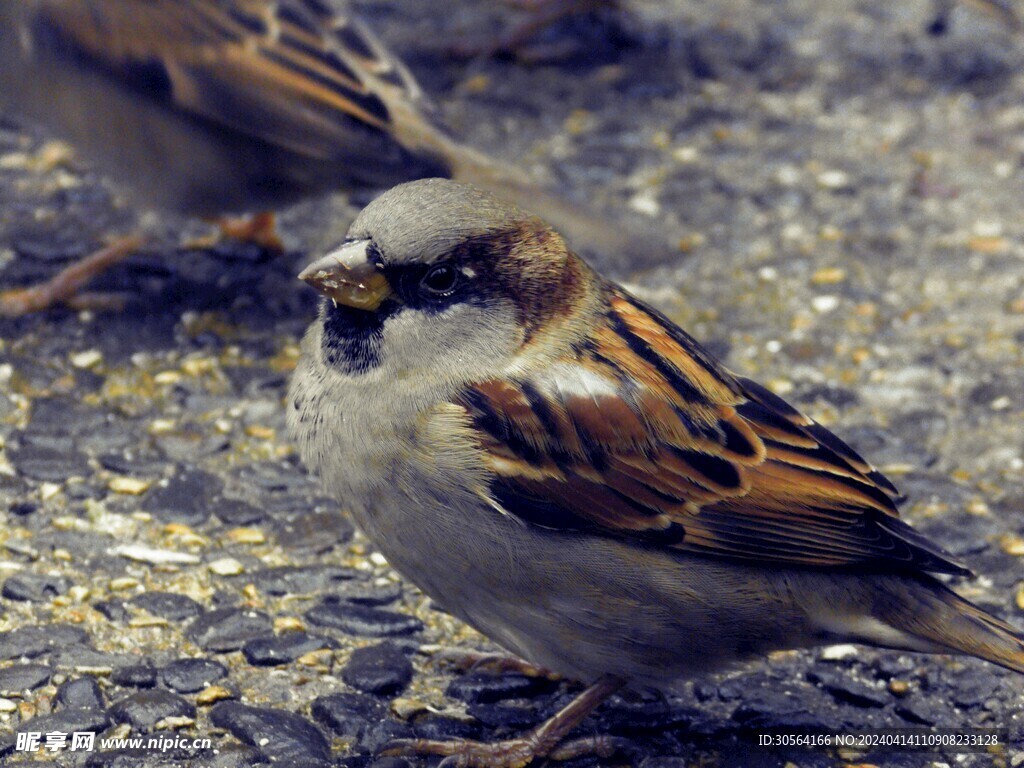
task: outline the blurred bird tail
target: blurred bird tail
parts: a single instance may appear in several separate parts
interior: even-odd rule
[[[873,617],[904,636],[906,643],[879,643],[923,651],[959,653],[978,657],[1024,675],[1024,633],[959,596],[940,582],[928,576],[910,578],[888,578],[877,584],[871,596]]]
[[[472,148],[457,142],[439,128],[428,129],[419,113],[406,116],[417,124],[401,141],[440,158],[449,169],[450,178],[482,188],[547,221],[566,238],[573,250],[595,259],[598,267],[615,271],[622,275],[668,263],[680,257],[680,252],[672,247],[653,219],[636,214],[629,217],[600,215],[589,207],[569,201],[531,178],[522,170],[497,161]]]
[[[965,4],[975,7],[995,18],[1011,31],[1016,33],[1022,31],[1022,22],[1020,16],[1009,0],[962,0]]]

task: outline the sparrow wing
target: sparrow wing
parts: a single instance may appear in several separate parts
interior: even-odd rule
[[[327,160],[363,154],[373,158],[389,148],[393,114],[386,101],[400,102],[404,109],[427,109],[421,91],[405,67],[389,53],[357,19],[336,12],[322,0],[41,0],[31,19],[33,36],[63,47],[148,97],[159,99],[180,110],[309,157]],[[391,148],[399,156],[397,144]]]
[[[495,477],[489,489],[491,503],[529,523],[553,528],[587,530],[698,554],[777,564],[839,567],[863,563],[879,567],[965,574],[969,571],[898,518],[896,489],[889,481],[837,437],[758,384],[730,374],[667,318],[617,288],[607,287],[606,323],[569,358],[529,378],[485,381],[461,393],[459,400],[481,435],[485,461]]]

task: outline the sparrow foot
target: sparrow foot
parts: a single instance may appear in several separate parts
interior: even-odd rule
[[[390,742],[380,753],[385,756],[410,756],[426,754],[446,756],[438,768],[523,768],[538,758],[549,757],[553,759],[564,760],[587,754],[609,757],[618,750],[618,740],[602,736],[584,738],[562,743],[566,736],[605,699],[624,685],[624,681],[614,676],[605,676],[589,687],[548,720],[522,736],[497,742],[487,743],[465,740],[439,741],[423,739],[403,739]]]
[[[223,239],[230,239],[253,244],[269,252],[277,254],[283,253],[285,248],[278,231],[274,213],[264,211],[249,216],[227,217],[219,217],[209,220],[219,228],[219,235],[196,238],[187,243],[188,247],[196,249],[212,247]]]
[[[542,678],[557,682],[563,679],[561,675],[527,661],[498,653],[489,653],[451,648],[442,648],[433,652],[431,656],[439,661],[447,663],[462,671],[484,671],[498,675],[506,673],[516,673],[533,678]]]
[[[527,736],[493,743],[482,743],[469,740],[439,741],[410,739],[391,742],[381,754],[388,756],[445,755],[445,759],[438,764],[438,768],[522,768],[541,758],[561,762],[584,756],[593,756],[606,759],[610,758],[620,751],[620,744],[623,740],[606,736],[598,736],[576,739],[557,746],[546,753],[538,752],[534,740]]]
[[[79,294],[83,287],[95,277],[129,256],[141,247],[144,239],[137,234],[118,239],[110,245],[83,258],[72,264],[47,281],[27,288],[7,290],[0,293],[0,317],[18,317],[47,309],[59,303],[66,303],[76,307],[109,308],[109,302],[102,300],[93,306],[90,299],[103,294]]]

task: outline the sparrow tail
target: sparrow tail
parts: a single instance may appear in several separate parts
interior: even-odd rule
[[[896,630],[908,640],[906,647],[911,650],[960,653],[980,658],[1024,675],[1024,633],[961,597],[932,577],[923,576],[885,579],[873,584],[871,614],[873,618]]]
[[[673,254],[668,242],[652,220],[645,222],[643,216],[635,215],[628,221],[599,216],[596,212],[545,189],[516,170],[497,163],[466,147],[460,147],[455,159],[453,179],[481,187],[550,222],[568,241],[573,250],[594,258],[601,267],[627,274],[640,269],[655,267],[680,257],[678,249]]]
[[[415,121],[416,132],[399,131],[400,135],[411,134],[406,140],[420,151],[440,156],[448,167],[450,178],[482,188],[547,221],[566,238],[573,250],[592,258],[600,268],[625,274],[665,264],[680,258],[679,250],[671,247],[653,220],[644,221],[647,217],[636,215],[629,221],[602,216],[585,206],[574,203],[545,188],[520,170],[496,161],[480,152],[452,139],[441,129],[430,127],[417,115],[412,115],[408,121]]]

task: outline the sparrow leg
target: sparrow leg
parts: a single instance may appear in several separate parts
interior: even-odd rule
[[[263,211],[248,217],[222,217],[218,223],[224,236],[258,245],[268,251],[279,253],[284,252],[284,247],[277,229],[275,216],[273,212]]]
[[[227,217],[217,217],[208,220],[219,228],[220,232],[219,236],[200,237],[189,241],[187,246],[195,249],[208,248],[216,244],[222,239],[231,239],[256,245],[271,253],[283,253],[285,249],[277,229],[274,212],[263,211],[249,216]]]
[[[522,768],[536,759],[561,753],[557,745],[597,707],[626,683],[620,678],[607,674],[585,690],[551,718],[527,733],[516,738],[490,743],[486,743],[467,740],[437,741],[422,739],[404,739],[391,742],[380,753],[385,756],[409,756],[428,754],[447,756],[440,765],[450,768]],[[614,740],[601,737],[575,740],[565,745],[567,758],[592,752],[603,753],[616,747]]]
[[[47,309],[58,303],[73,303],[81,309],[83,302],[74,300],[76,296],[89,281],[138,250],[144,241],[138,234],[117,239],[110,245],[83,258],[72,264],[47,281],[27,288],[7,290],[0,293],[0,316],[12,318]],[[101,294],[88,294],[97,297]]]
[[[530,53],[530,42],[541,32],[561,20],[576,15],[587,13],[602,7],[616,7],[619,0],[506,0],[528,14],[527,18],[503,34],[488,42],[476,45],[472,44],[456,45],[451,52],[456,56],[462,58],[474,58],[480,56],[511,55],[529,60],[541,58]]]
[[[450,663],[458,669],[464,671],[486,671],[494,674],[517,673],[527,677],[543,678],[557,682],[563,678],[556,673],[521,659],[497,653],[488,653],[451,648],[444,648],[435,652],[431,655],[440,661]]]
[[[596,735],[571,740],[563,742],[548,753],[547,759],[562,762],[585,756],[594,756],[607,759],[621,752],[625,752],[629,746],[628,740],[605,735]]]

